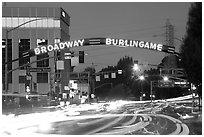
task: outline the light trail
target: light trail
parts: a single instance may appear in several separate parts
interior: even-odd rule
[[[146,134],[160,134],[159,130],[167,131],[167,128],[172,128],[168,126],[174,126],[175,130],[167,134],[178,135],[186,135],[190,133],[188,126],[180,121],[180,120],[167,115],[154,113],[158,110],[161,111],[162,108],[165,108],[171,105],[171,103],[160,103],[154,104],[154,108],[147,105],[145,109],[144,106],[139,106],[139,109],[132,101],[131,103],[123,101],[118,101],[114,102],[111,102],[103,104],[88,105],[80,106],[70,106],[54,112],[49,112],[29,114],[22,115],[16,116],[12,115],[8,116],[4,116],[4,127],[2,128],[5,132],[9,132],[8,134],[16,135],[25,133],[28,134],[41,134],[39,133],[35,133],[37,127],[43,130],[49,130],[51,124],[55,125],[57,123],[63,123],[58,125],[73,124],[74,127],[76,125],[81,128],[76,128],[75,134],[78,130],[87,129],[90,131],[85,131],[85,134],[109,135],[122,134],[135,134],[139,133]],[[91,113],[88,115],[81,115],[73,116],[68,113],[74,113],[91,110],[96,110],[100,107],[108,104],[108,114],[103,114],[95,111],[100,114]],[[89,129],[89,127],[104,121],[108,122],[94,129]],[[153,123],[158,128],[153,132],[149,129],[154,126],[148,127],[147,126]],[[124,123],[120,124],[121,126],[116,125],[121,122],[122,118]],[[132,117],[132,118],[125,121],[125,117]],[[122,111],[121,110],[125,111],[121,114],[117,114]],[[138,118],[141,118],[141,121],[138,121]],[[165,123],[161,125],[164,119]],[[115,119],[111,121],[112,117]],[[171,125],[168,124],[170,120]],[[67,123],[63,124],[66,120]],[[106,120],[110,118],[110,121]],[[159,121],[155,121],[159,119]]]

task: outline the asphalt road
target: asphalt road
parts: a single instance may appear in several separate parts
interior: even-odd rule
[[[24,114],[18,115],[12,114],[3,116],[3,128],[2,134],[21,135],[34,135],[38,134],[45,135],[49,134],[60,135],[186,135],[191,134],[198,135],[202,134],[202,116],[201,112],[195,113],[191,113],[191,105],[188,101],[178,102],[174,101],[168,102],[157,102],[153,104],[149,102],[144,102],[117,101],[113,102],[102,103],[92,104],[85,104],[77,106],[76,105],[66,106],[67,107],[60,106],[56,107],[54,112],[46,111],[43,107],[43,112],[39,112],[40,108],[36,109],[36,114],[33,110],[31,114]],[[48,110],[51,108],[47,108]]]

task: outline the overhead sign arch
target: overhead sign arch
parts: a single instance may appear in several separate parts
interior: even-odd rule
[[[159,44],[151,42],[148,42],[140,40],[130,40],[126,39],[110,38],[85,38],[87,39],[74,40],[57,43],[50,45],[40,46],[30,50],[29,51],[24,53],[23,56],[26,57],[30,57],[46,53],[58,50],[62,50],[66,48],[78,47],[82,46],[97,45],[112,45],[122,47],[133,47],[145,49],[152,50],[156,51],[169,53],[174,54],[175,52],[175,47],[172,47],[167,45]]]

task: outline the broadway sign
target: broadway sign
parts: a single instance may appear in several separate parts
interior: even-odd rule
[[[175,47],[171,47],[166,45],[143,41],[137,40],[118,39],[112,38],[88,38],[86,39],[74,40],[57,43],[43,46],[37,47],[28,51],[24,53],[25,57],[29,56],[30,57],[46,53],[58,50],[62,50],[66,48],[78,47],[80,46],[99,45],[110,45],[121,47],[133,47],[145,49],[157,51],[169,53],[174,54],[175,50]]]

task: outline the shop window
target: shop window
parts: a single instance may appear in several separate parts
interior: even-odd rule
[[[48,73],[37,73],[37,83],[48,83]]]
[[[37,62],[37,67],[49,67],[49,59],[45,59],[43,58],[48,58],[49,56],[49,54],[47,53],[43,53],[45,54],[37,55],[37,60],[41,60]],[[49,45],[48,44],[48,40],[42,39],[37,39],[37,46]]]
[[[19,66],[26,65],[24,64],[30,63],[30,58],[25,58],[23,57],[23,53],[24,53],[29,50],[30,50],[30,39],[20,39],[19,42]],[[23,69],[25,69],[25,67],[20,68]]]

